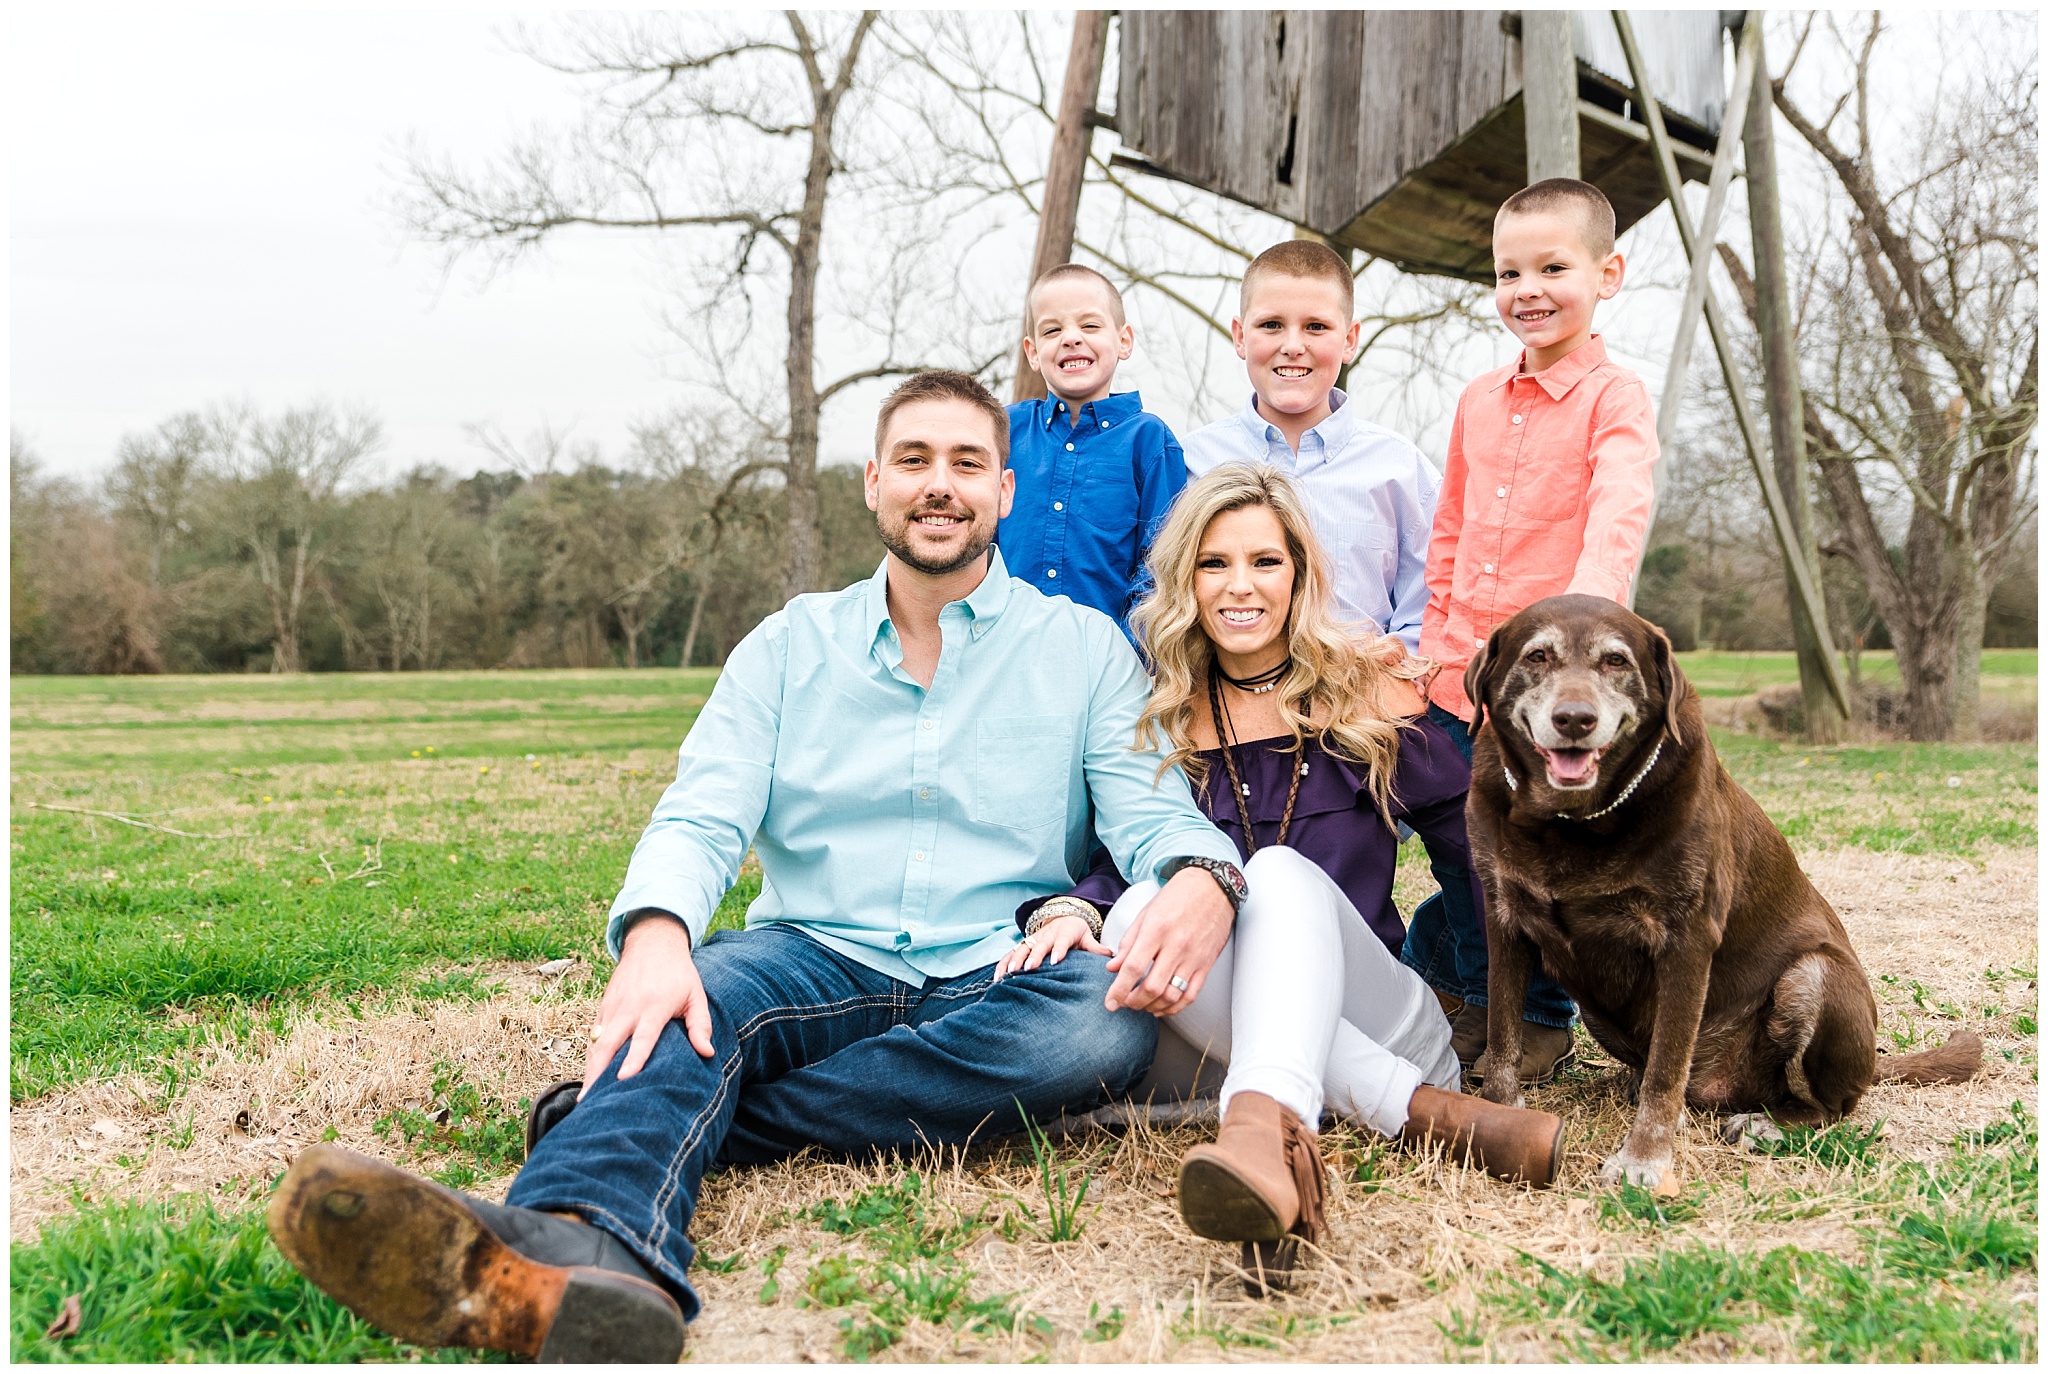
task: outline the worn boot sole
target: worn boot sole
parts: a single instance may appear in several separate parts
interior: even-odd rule
[[[1213,1240],[1278,1242],[1288,1235],[1288,1226],[1261,1193],[1223,1160],[1204,1153],[1191,1153],[1182,1164],[1178,1189],[1180,1210],[1190,1230],[1199,1236]]]
[[[672,1298],[651,1283],[596,1268],[551,1266],[528,1259],[499,1240],[456,1194],[383,1163],[331,1144],[305,1150],[281,1182],[267,1211],[268,1230],[286,1258],[323,1292],[390,1335],[424,1346],[455,1346],[513,1353],[546,1362],[676,1362],[684,1348],[685,1324]]]

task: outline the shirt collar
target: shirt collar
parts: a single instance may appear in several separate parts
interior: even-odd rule
[[[963,606],[970,620],[972,637],[978,638],[995,624],[1009,604],[1014,584],[998,547],[990,545],[988,570],[982,582],[962,601],[954,604]],[[864,618],[868,644],[872,647],[885,626],[890,626],[887,598],[886,572],[888,563],[886,556],[868,583],[864,598]]]
[[[1143,406],[1137,391],[1114,393],[1098,401],[1087,403],[1080,407],[1080,418],[1094,418],[1113,426],[1142,412]],[[1058,398],[1049,396],[1040,401],[1041,429],[1049,429],[1057,417],[1066,413],[1066,403]]]
[[[1508,384],[1518,376],[1526,375],[1543,389],[1552,400],[1562,400],[1583,378],[1608,361],[1602,336],[1594,333],[1588,342],[1544,370],[1534,374],[1523,374],[1522,369],[1527,357],[1526,350],[1492,389]]]
[[[1356,417],[1349,411],[1347,394],[1339,388],[1332,388],[1330,394],[1331,414],[1307,431],[1318,436],[1327,450],[1335,448],[1355,431]],[[1258,410],[1258,398],[1255,391],[1239,415],[1240,423],[1262,449],[1274,441],[1286,442],[1278,427],[1272,424]]]

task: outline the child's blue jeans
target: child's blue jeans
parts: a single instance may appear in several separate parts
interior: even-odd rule
[[[1153,1016],[1103,1008],[1112,979],[1104,957],[1075,950],[1062,961],[992,982],[993,966],[913,988],[837,953],[790,924],[775,923],[707,939],[695,959],[711,1011],[713,1057],[699,1057],[678,1021],[667,1025],[642,1072],[621,1082],[616,1076],[625,1048],[572,1112],[543,1137],[506,1198],[514,1206],[577,1214],[621,1239],[676,1295],[691,1321],[702,1306],[686,1277],[694,1255],[689,1230],[702,1177],[710,1167],[772,1161],[813,1145],[837,1155],[954,1144],[1022,1129],[1021,1112],[1048,1121],[1065,1108],[1089,1109],[1136,1084],[1150,1067],[1159,1033]]]
[[[1479,1007],[1487,1006],[1488,951],[1485,932],[1479,913],[1471,909],[1468,876],[1432,856],[1432,871],[1442,890],[1419,904],[1405,938],[1400,959],[1439,992]],[[1568,994],[1539,967],[1533,971],[1524,1005],[1524,1020],[1566,1029],[1573,1024],[1577,1009]],[[1428,706],[1428,719],[1444,728],[1468,762],[1472,759],[1471,737],[1464,721],[1433,703]]]

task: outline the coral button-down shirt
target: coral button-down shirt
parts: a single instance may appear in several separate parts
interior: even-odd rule
[[[1603,341],[1597,336],[1541,373],[1522,373],[1522,360],[1473,380],[1461,395],[1449,440],[1443,484],[1429,541],[1421,654],[1444,666],[1431,687],[1430,700],[1468,722],[1474,713],[1462,683],[1464,668],[1495,627],[1534,602],[1558,594],[1589,594],[1626,604],[1653,512],[1652,468],[1658,456],[1653,409],[1646,388],[1635,374],[1608,359]]]

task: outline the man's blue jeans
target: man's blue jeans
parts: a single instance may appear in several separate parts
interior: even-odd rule
[[[700,1058],[677,1021],[668,1024],[643,1071],[621,1082],[616,1076],[623,1049],[581,1103],[544,1138],[510,1189],[511,1205],[577,1214],[621,1239],[676,1295],[690,1321],[702,1307],[686,1278],[695,1251],[687,1238],[702,1177],[711,1166],[772,1161],[813,1145],[841,1155],[991,1137],[1020,1130],[1020,1111],[1047,1120],[1066,1108],[1088,1110],[1137,1084],[1150,1067],[1159,1032],[1151,1015],[1102,1007],[1112,977],[1103,957],[1074,950],[1064,961],[991,983],[992,967],[913,988],[836,953],[790,924],[776,923],[708,938],[695,957],[712,1013],[714,1057]]]
[[[1481,915],[1472,908],[1468,874],[1431,856],[1432,871],[1442,890],[1419,904],[1404,941],[1400,959],[1439,992],[1480,1007],[1487,1006],[1488,949]],[[1524,1019],[1547,1026],[1569,1028],[1577,1012],[1569,995],[1539,967],[1533,970],[1524,1006]],[[1429,719],[1443,727],[1469,762],[1473,745],[1465,722],[1432,702],[1428,708]]]

